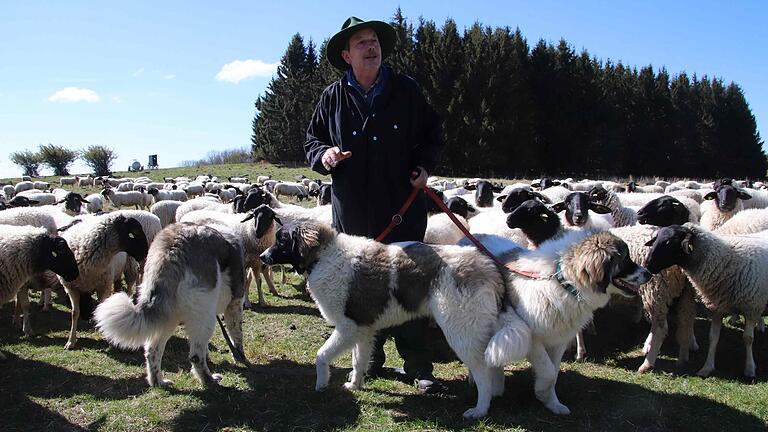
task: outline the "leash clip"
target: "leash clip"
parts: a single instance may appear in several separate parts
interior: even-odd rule
[[[392,223],[397,226],[401,224],[403,220],[402,216],[399,214],[394,214],[392,218]]]

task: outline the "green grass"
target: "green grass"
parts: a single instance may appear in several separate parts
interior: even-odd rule
[[[245,351],[253,366],[249,368],[234,363],[218,329],[211,343],[210,369],[225,376],[219,388],[205,389],[189,374],[188,345],[182,329],[170,341],[163,360],[163,371],[175,384],[170,390],[149,388],[145,379],[143,354],[111,348],[89,324],[81,321],[77,350],[64,351],[69,325],[69,306],[64,294],[57,295],[54,310],[45,314],[33,305],[33,326],[39,335],[27,340],[10,324],[12,305],[0,307],[0,348],[8,357],[0,371],[0,430],[105,431],[239,431],[260,430],[409,431],[416,430],[649,431],[765,431],[768,418],[768,335],[757,332],[754,349],[759,373],[755,384],[741,383],[740,376],[745,356],[739,329],[726,325],[722,332],[715,376],[705,379],[693,375],[706,356],[708,322],[697,319],[696,332],[701,349],[692,355],[690,366],[681,372],[675,371],[674,327],[664,346],[655,373],[640,375],[635,371],[642,361],[640,349],[649,325],[629,323],[622,307],[601,311],[596,318],[598,336],[588,336],[589,362],[564,361],[557,385],[559,397],[574,413],[562,418],[549,413],[533,396],[533,376],[526,362],[507,367],[505,396],[493,401],[488,418],[474,423],[463,422],[460,414],[475,403],[474,391],[466,382],[467,372],[457,360],[438,363],[434,373],[448,385],[446,394],[422,397],[413,386],[386,378],[368,381],[364,390],[352,393],[341,390],[352,359],[348,352],[336,362],[329,391],[315,393],[314,354],[333,329],[324,322],[312,300],[290,286],[299,281],[295,277],[286,284],[277,284],[281,297],[265,294],[270,306],[244,313]],[[290,169],[265,165],[240,165],[189,169],[188,174],[209,170],[218,176],[273,173],[273,178],[290,179],[299,174],[315,177],[305,168]],[[402,366],[391,341],[387,343],[387,366]],[[185,168],[151,171],[152,178],[181,175]],[[257,299],[254,286],[250,300]]]

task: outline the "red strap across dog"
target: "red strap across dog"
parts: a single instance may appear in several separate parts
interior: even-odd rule
[[[380,242],[384,240],[387,236],[394,228],[396,226],[401,224],[405,213],[410,207],[414,201],[418,193],[419,189],[414,187],[403,205],[397,214],[394,215],[390,223],[380,235],[375,238],[375,240]]]

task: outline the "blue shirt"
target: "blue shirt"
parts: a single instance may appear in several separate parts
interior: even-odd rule
[[[369,110],[373,105],[374,99],[383,92],[385,85],[390,73],[390,69],[388,67],[382,66],[374,84],[366,92],[361,86],[354,76],[351,67],[346,73],[346,80],[349,85],[356,90],[365,102]]]

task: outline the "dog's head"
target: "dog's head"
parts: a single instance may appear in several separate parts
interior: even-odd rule
[[[265,265],[282,264],[291,264],[297,272],[302,273],[308,270],[312,263],[316,261],[319,250],[334,234],[331,228],[319,222],[308,220],[297,220],[284,225],[277,231],[274,245],[260,255],[261,260]]]
[[[636,295],[640,285],[649,281],[652,276],[646,269],[638,265],[631,259],[628,247],[624,241],[609,232],[600,232],[586,238],[571,248],[564,258],[567,274],[580,290],[590,290],[599,294],[618,294],[629,297]]]

